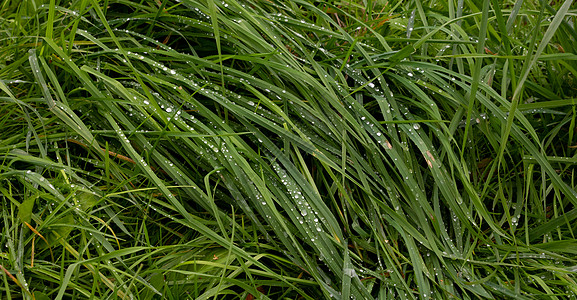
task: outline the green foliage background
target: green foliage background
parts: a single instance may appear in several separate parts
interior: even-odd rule
[[[577,50],[576,10],[571,1],[365,1],[360,2],[312,1],[79,0],[71,1],[4,1],[0,8],[0,154],[0,202],[0,298],[51,299],[236,299],[435,299],[454,298],[575,299],[577,294],[576,192],[574,187]]]

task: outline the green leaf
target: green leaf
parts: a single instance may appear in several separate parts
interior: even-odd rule
[[[20,222],[31,224],[32,214],[37,197],[29,197],[29,198],[25,200],[19,205],[18,210],[18,218],[22,221]]]

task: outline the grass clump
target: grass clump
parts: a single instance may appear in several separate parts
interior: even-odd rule
[[[575,298],[575,226],[577,194],[573,185],[575,158],[575,12],[569,0],[550,5],[532,0],[504,5],[496,1],[468,2],[349,3],[294,1],[74,1],[65,3],[54,0],[43,4],[36,1],[2,3],[0,70],[2,139],[0,264],[3,281],[0,291],[3,298],[81,298],[196,299],[221,298],[308,299],[333,297],[338,299],[537,298],[546,297]]]

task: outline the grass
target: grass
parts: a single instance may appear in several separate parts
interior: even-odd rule
[[[577,299],[575,153],[577,48],[576,13],[571,1],[521,1],[502,3],[498,1],[319,2],[301,1],[174,1],[87,0],[67,1],[4,1],[0,7],[0,127],[0,193],[0,255],[0,298],[48,299],[79,298],[102,299],[437,299],[454,298]]]

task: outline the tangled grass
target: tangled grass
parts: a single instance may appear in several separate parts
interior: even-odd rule
[[[574,185],[577,54],[576,11],[570,0],[549,5],[544,1],[519,1],[503,4],[498,1],[476,1],[341,2],[327,1],[97,0],[49,1],[3,1],[0,23],[0,152],[3,158],[0,167],[0,266],[2,299],[230,299],[435,299],[454,298],[575,299],[577,193]]]

